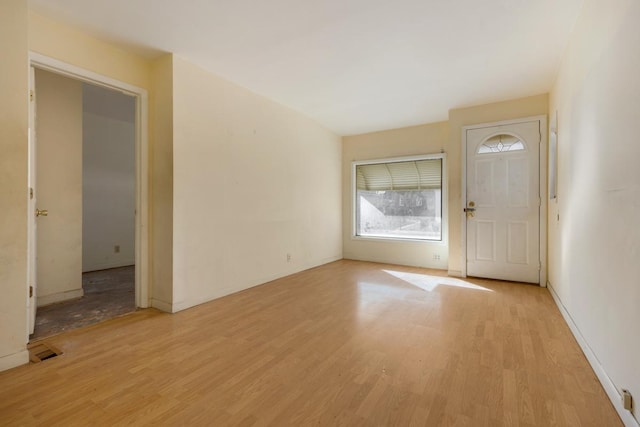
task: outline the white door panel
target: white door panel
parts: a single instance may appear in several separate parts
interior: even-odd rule
[[[507,262],[511,264],[529,264],[530,257],[529,250],[529,224],[525,221],[510,221],[508,224],[508,234],[507,241],[508,245],[507,250]]]
[[[539,178],[540,120],[520,123],[467,130],[466,146],[467,192],[466,196],[467,220],[467,275],[515,281],[538,283],[540,270],[539,247],[540,243]]]
[[[483,220],[478,220],[476,223],[476,240],[477,244],[475,245],[476,259],[486,261],[496,261],[496,226],[495,221]]]
[[[476,162],[475,174],[476,184],[476,195],[475,202],[478,207],[490,208],[495,206],[495,196],[493,179],[494,175],[494,159],[482,159],[477,161]]]

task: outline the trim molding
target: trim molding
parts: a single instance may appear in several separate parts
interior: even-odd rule
[[[125,267],[135,266],[135,259],[131,260],[127,260],[118,262],[105,263],[101,263],[91,264],[87,269],[83,269],[82,273],[89,273],[99,271]]]
[[[448,247],[449,243],[448,233],[449,229],[448,224],[448,202],[449,198],[448,187],[448,160],[446,152],[442,151],[439,153],[434,153],[418,155],[383,158],[378,159],[352,160],[350,167],[350,201],[351,205],[350,224],[350,239],[355,240],[382,242],[407,242],[429,244],[435,244]],[[441,159],[441,240],[422,240],[395,238],[366,237],[358,236],[356,230],[357,226],[356,222],[356,167],[361,165],[398,162],[424,160],[432,160]]]
[[[457,277],[463,278],[466,277],[461,270],[448,270],[448,273],[447,271],[448,276]]]
[[[149,163],[148,121],[149,115],[148,109],[149,95],[146,89],[115,79],[33,51],[29,51],[29,66],[45,70],[81,81],[115,90],[136,97],[136,139],[135,144],[136,166],[136,202],[135,247],[135,291],[136,307],[147,308],[150,302],[149,239]]]
[[[7,356],[0,357],[0,371],[8,370],[9,369],[29,363],[29,353],[26,349],[19,352],[7,355]]]
[[[425,262],[414,262],[404,259],[400,256],[396,257],[382,256],[360,256],[353,253],[348,253],[344,255],[344,259],[378,263],[385,264],[391,264],[439,270],[447,270],[448,266],[448,261],[446,258],[446,254],[439,254],[445,259],[435,260],[431,260],[432,254],[438,254],[438,252],[428,252],[428,256],[422,257]]]
[[[156,299],[152,298],[151,301],[151,307],[155,308],[161,311],[169,313],[173,313],[173,305],[170,303]]]
[[[213,292],[209,294],[200,296],[196,298],[190,298],[167,305],[167,310],[162,309],[164,311],[175,313],[230,295],[258,286],[266,284],[272,281],[286,277],[323,265],[343,259],[342,255],[325,258],[321,261],[303,265],[285,273],[278,273],[260,278],[251,283],[245,285],[229,286],[221,289],[217,289]],[[159,306],[154,305],[154,307],[161,309]],[[161,302],[163,305],[168,303]]]
[[[621,400],[621,395],[619,391],[607,374],[604,368],[600,363],[595,354],[582,334],[565,307],[551,284],[547,281],[547,287],[558,308],[595,373],[618,414],[626,427],[640,427],[640,425],[631,413],[623,408]]]
[[[37,307],[40,307],[59,302],[80,298],[85,294],[82,288],[73,290],[60,292],[41,296],[37,296]]]

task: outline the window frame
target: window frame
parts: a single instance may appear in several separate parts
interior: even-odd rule
[[[447,213],[448,209],[447,186],[447,167],[446,154],[445,152],[420,155],[362,160],[351,161],[351,227],[350,236],[352,240],[390,242],[404,242],[420,244],[439,245],[447,245],[447,236],[448,228]],[[441,235],[439,240],[409,238],[370,236],[365,236],[357,235],[357,208],[356,167],[362,165],[411,161],[428,160],[434,160],[439,158],[442,162],[441,177]]]

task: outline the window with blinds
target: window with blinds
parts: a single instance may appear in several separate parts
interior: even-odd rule
[[[364,162],[354,162],[355,225],[354,230],[356,236],[395,239],[428,240],[442,240],[442,182],[444,155],[438,155],[419,158]]]

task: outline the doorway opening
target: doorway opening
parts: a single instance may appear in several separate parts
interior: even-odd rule
[[[147,143],[146,138],[146,91],[40,55],[31,54],[31,102],[29,132],[29,180],[30,194],[29,249],[29,339],[36,340],[118,316],[148,306],[146,224],[147,203],[146,174]]]

